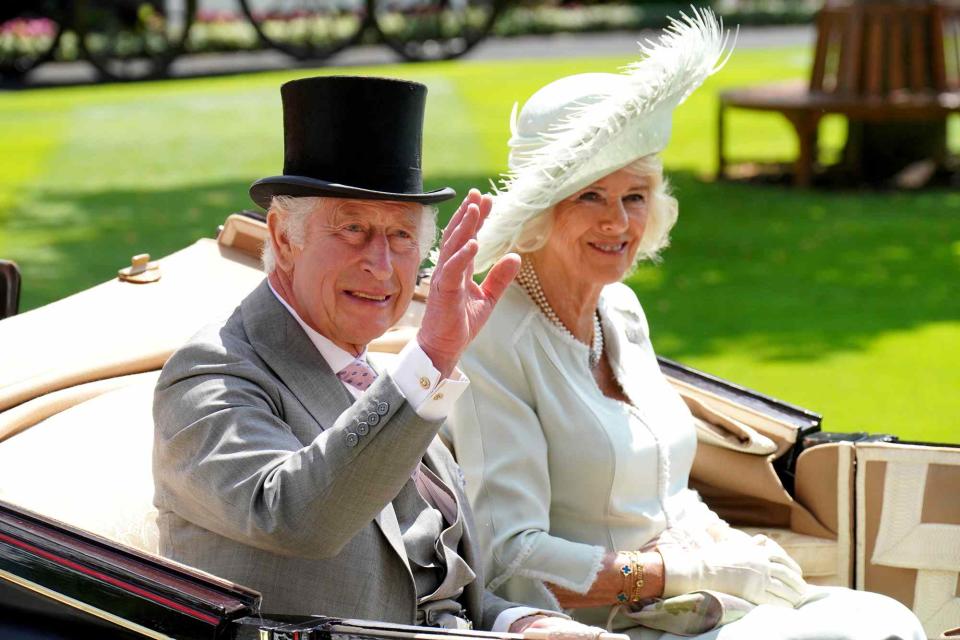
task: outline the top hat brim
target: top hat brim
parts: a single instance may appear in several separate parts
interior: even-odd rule
[[[457,195],[453,188],[447,187],[423,193],[397,193],[373,190],[301,176],[283,175],[263,178],[252,184],[249,191],[251,199],[262,208],[269,209],[272,197],[282,195],[296,197],[331,197],[372,200],[385,200],[401,202],[414,202],[424,204],[432,204],[449,200]]]

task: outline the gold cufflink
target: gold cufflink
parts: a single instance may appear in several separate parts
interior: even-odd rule
[[[420,377],[419,382],[420,386],[424,389],[429,389],[431,385],[429,379],[426,377]]]

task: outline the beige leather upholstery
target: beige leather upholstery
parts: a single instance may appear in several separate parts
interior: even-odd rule
[[[258,260],[239,250],[210,240],[200,241],[159,261],[162,277],[158,282],[147,284],[126,283],[115,279],[43,307],[3,320],[0,326],[0,350],[4,363],[0,370],[0,412],[50,392],[92,381],[160,368],[173,351],[203,325],[229,314],[239,301],[264,278]]]
[[[0,499],[149,552],[156,552],[157,536],[152,499],[151,454],[153,429],[151,408],[154,382],[167,357],[201,326],[230,313],[242,298],[263,279],[258,255],[267,232],[264,223],[240,216],[229,216],[217,241],[204,239],[159,261],[161,280],[146,285],[113,280],[51,304],[4,320],[0,325],[0,349],[4,365],[0,369]]]
[[[746,406],[696,388],[682,381],[671,380],[696,418],[734,434],[726,444],[720,444],[704,435],[701,425],[696,459],[691,474],[691,485],[718,514],[728,522],[742,526],[785,528],[809,535],[833,539],[837,534],[813,517],[806,505],[790,496],[780,482],[772,465],[773,461],[794,445],[798,432],[794,426],[762,414]],[[755,439],[761,437],[775,446],[757,446]],[[745,439],[742,431],[756,432],[757,436]],[[735,446],[739,439],[743,444],[739,447]],[[732,431],[730,425],[737,425]]]
[[[61,389],[32,399],[0,413],[0,441],[27,429],[52,416],[80,403],[112,390],[126,385],[139,376],[150,375],[150,372],[143,374],[134,374],[98,380]]]
[[[856,499],[857,503],[856,587],[889,595],[911,607],[932,639],[939,636],[960,622],[960,448],[926,447],[881,443],[857,445]]]
[[[679,381],[673,381],[698,422],[698,449],[691,475],[691,483],[701,494],[705,502],[729,523],[751,533],[763,533],[776,540],[797,560],[809,580],[819,585],[851,586],[851,488],[853,473],[852,445],[847,443],[824,445],[805,451],[798,459],[795,498],[785,491],[771,463],[796,441],[796,429]]]
[[[802,533],[803,525],[794,529],[762,527],[738,527],[750,534],[762,533],[776,540],[800,565],[807,581],[817,585],[852,587],[852,555],[851,550],[853,537],[852,488],[854,473],[853,459],[854,447],[852,443],[836,443],[817,446],[802,453],[798,461],[795,492],[796,503],[803,505],[804,509],[793,512],[815,520],[818,526],[829,531],[828,537]]]
[[[804,577],[809,583],[824,586],[847,586],[837,570],[840,562],[841,549],[836,540],[797,533],[787,529],[755,527],[738,527],[751,535],[763,534],[778,542],[802,568]]]
[[[158,535],[152,499],[151,457],[153,434],[152,407],[153,390],[159,372],[155,371],[126,378],[114,389],[71,407],[0,443],[0,499],[116,541],[152,553],[157,553]]]

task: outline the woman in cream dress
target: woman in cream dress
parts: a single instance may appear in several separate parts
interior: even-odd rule
[[[653,257],[664,246],[677,216],[677,202],[669,195],[656,154],[667,144],[672,110],[716,68],[724,49],[723,31],[709,12],[698,12],[666,33],[659,44],[645,47],[646,58],[620,74],[584,74],[555,81],[537,92],[513,118],[509,176],[481,235],[477,266],[480,271],[509,251],[519,251],[524,262],[520,274],[460,363],[472,384],[450,417],[448,434],[464,473],[485,551],[488,587],[511,600],[568,611],[578,620],[643,638],[670,638],[677,634],[711,638],[899,638],[915,640],[925,637],[917,620],[903,605],[878,594],[807,586],[796,563],[771,539],[748,536],[722,522],[687,485],[697,443],[691,414],[658,369],[645,315],[634,293],[620,282],[638,258]]]

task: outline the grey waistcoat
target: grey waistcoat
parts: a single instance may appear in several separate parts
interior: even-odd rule
[[[465,587],[477,577],[457,551],[463,534],[463,520],[459,517],[454,496],[448,487],[423,464],[420,478],[408,481],[393,502],[402,534],[403,542],[416,587],[418,623],[432,626],[449,627],[464,626],[455,617],[466,618],[458,601]]]

